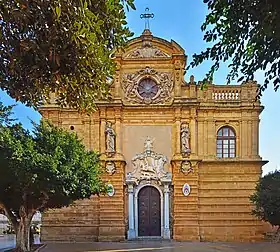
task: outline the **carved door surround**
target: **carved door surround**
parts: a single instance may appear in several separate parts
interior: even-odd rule
[[[164,166],[167,161],[167,157],[161,154],[155,153],[153,150],[153,141],[148,137],[145,142],[145,149],[143,153],[138,154],[131,160],[134,168],[132,172],[127,173],[126,179],[126,183],[128,187],[128,218],[129,228],[127,236],[129,240],[147,236],[156,236],[165,239],[170,239],[169,216],[170,216],[169,197],[169,188],[171,184],[171,173],[164,171]],[[149,231],[151,230],[145,232],[140,229],[144,226],[139,221],[139,212],[141,208],[140,204],[143,191],[141,190],[152,190],[155,195],[157,190],[161,200],[156,204],[158,208],[158,213],[160,213],[160,222],[159,220],[159,216],[157,216],[160,223],[160,231],[155,232]],[[145,204],[153,204],[153,200],[148,199]],[[151,208],[153,207],[148,205],[145,207]],[[145,220],[150,222],[150,218]],[[148,229],[152,228],[149,224]],[[150,189],[146,189],[145,187],[150,187]],[[158,205],[160,201],[160,207]]]

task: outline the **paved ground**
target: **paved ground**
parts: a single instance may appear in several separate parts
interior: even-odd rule
[[[15,236],[13,235],[0,235],[0,252],[2,252],[10,248],[13,248],[15,245]],[[35,238],[35,242],[36,244],[39,243],[39,237],[37,236],[33,237]]]
[[[152,251],[159,252],[280,252],[280,244],[262,243],[230,243],[188,242],[162,241],[138,241],[134,242],[123,242],[115,243],[111,242],[87,243],[47,243],[47,246],[39,252],[93,252],[95,251],[104,252],[154,252]],[[2,252],[9,248],[13,247],[15,243],[14,236],[0,236],[0,252]]]
[[[1,235],[0,238],[0,252],[4,251],[4,249],[10,248],[14,246],[15,242],[14,240],[14,236],[12,235]]]
[[[262,243],[213,243],[185,242],[181,242],[153,241],[138,241],[136,242],[102,243],[48,243],[46,247],[40,251],[43,252],[92,252],[96,251],[103,252],[150,252],[154,251],[163,252],[280,252],[280,244]]]

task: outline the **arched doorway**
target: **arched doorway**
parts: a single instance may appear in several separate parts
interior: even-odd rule
[[[159,192],[155,187],[151,186],[145,186],[139,191],[138,196],[138,236],[161,236],[161,207],[160,194]]]

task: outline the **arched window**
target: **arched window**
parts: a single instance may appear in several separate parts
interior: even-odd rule
[[[217,157],[220,158],[234,158],[236,155],[236,136],[234,130],[230,127],[225,126],[225,127],[220,128],[217,134]]]

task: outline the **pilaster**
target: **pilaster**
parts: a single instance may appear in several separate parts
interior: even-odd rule
[[[199,225],[198,202],[198,166],[199,160],[188,160],[188,161],[192,170],[188,173],[182,173],[182,163],[187,160],[179,159],[172,159],[172,173],[173,177],[172,181],[174,185],[174,191],[173,206],[174,204],[173,217],[174,221],[173,228],[173,239],[178,240],[186,240],[186,239],[194,241],[199,239]],[[191,192],[189,196],[184,196],[182,191],[183,187],[187,182],[191,188]]]
[[[103,181],[108,182],[113,185],[115,191],[114,195],[110,197],[107,195],[101,195],[100,198],[99,221],[99,232],[98,241],[121,241],[125,239],[125,214],[124,191],[124,177],[125,161],[119,160],[112,158],[110,160],[102,158],[102,165],[105,169],[108,162],[114,163],[115,167],[115,172],[113,173],[104,172],[102,176]]]

